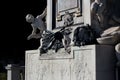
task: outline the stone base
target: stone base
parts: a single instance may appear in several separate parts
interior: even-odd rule
[[[87,45],[89,46],[77,47],[72,47],[71,54],[67,54],[65,55],[67,56],[62,58],[62,55],[59,59],[60,53],[57,57],[57,55],[52,58],[46,57],[42,58],[42,56],[39,56],[39,50],[34,50],[26,51],[26,56],[25,73],[25,80],[115,80],[115,60],[116,60],[114,48],[113,46],[103,45]],[[62,52],[61,54],[63,55]]]

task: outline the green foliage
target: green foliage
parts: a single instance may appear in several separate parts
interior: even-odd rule
[[[0,73],[0,80],[7,80],[7,74],[5,73]]]

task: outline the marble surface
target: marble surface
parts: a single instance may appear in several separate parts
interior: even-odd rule
[[[34,50],[26,51],[26,55],[25,72],[25,80],[115,80],[114,77],[116,77],[112,74],[114,74],[114,56],[113,51],[114,53],[114,48],[111,46],[92,45],[87,45],[89,46],[76,47],[72,47],[72,53],[70,55],[72,54],[74,56],[71,58],[58,58],[50,59],[44,58],[43,60],[39,59],[40,57],[39,51],[38,50]]]

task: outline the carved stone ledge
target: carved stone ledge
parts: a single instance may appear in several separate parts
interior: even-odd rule
[[[66,52],[64,48],[61,48],[57,53],[53,50],[49,50],[48,52],[44,54],[40,54],[39,59],[42,60],[48,60],[61,59],[73,59],[73,54],[71,52],[70,54]]]
[[[82,16],[82,14],[79,8],[78,8],[74,15],[76,16],[74,17],[78,17]]]

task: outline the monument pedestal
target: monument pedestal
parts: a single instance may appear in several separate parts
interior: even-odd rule
[[[61,53],[54,53],[54,57],[53,54],[49,54],[45,56],[42,55],[40,56],[39,50],[34,50],[26,51],[26,56],[25,73],[25,80],[115,80],[115,59],[116,61],[115,56],[114,48],[113,46],[105,45],[89,45],[85,46],[77,47],[73,47],[71,48],[71,52],[70,54],[64,53],[63,54],[61,49]],[[52,57],[49,57],[50,56]],[[65,57],[62,57],[63,56]]]

